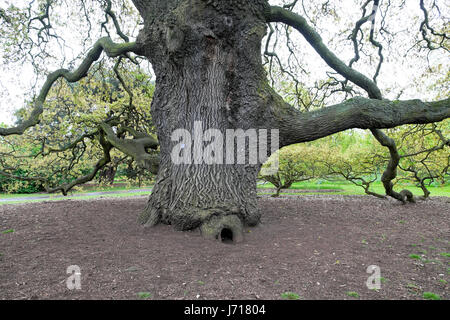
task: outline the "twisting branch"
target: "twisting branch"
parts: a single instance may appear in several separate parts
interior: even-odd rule
[[[92,139],[98,134],[98,130],[96,130],[82,135],[73,141],[60,148],[56,149],[57,148],[49,148],[47,152],[41,151],[42,156],[46,156],[52,153],[58,153],[66,151],[75,147],[81,142],[88,138]],[[43,142],[42,150],[43,148],[44,150],[45,145]]]
[[[270,11],[266,16],[267,22],[281,22],[291,26],[300,32],[308,42],[329,66],[337,72],[361,87],[369,93],[369,96],[374,97],[381,96],[381,92],[377,86],[368,78],[364,75],[348,66],[331,51],[327,47],[320,36],[308,23],[305,18],[297,14],[279,7],[273,6],[275,7],[270,7]]]
[[[418,185],[422,190],[424,195],[421,199],[424,200],[428,198],[430,194],[430,192],[427,188],[425,182],[426,180],[430,180],[433,181],[438,176],[429,175],[431,176],[420,177],[418,170],[413,166],[409,166],[405,168],[399,165],[400,168],[404,171],[412,173],[415,180],[417,181]]]
[[[27,28],[29,31],[31,28],[32,23],[37,20],[41,23],[42,27],[38,29],[38,37],[41,41],[45,42],[45,41],[42,36],[43,32],[47,33],[48,36],[50,36],[49,32],[52,27],[50,21],[50,10],[53,3],[53,0],[46,0],[46,2],[42,4],[43,6],[43,13],[39,16],[33,18],[29,20]],[[29,11],[31,10],[31,6],[30,5]]]
[[[444,43],[450,39],[450,38],[447,34],[443,33],[439,33],[437,32],[430,26],[429,21],[429,15],[427,9],[425,8],[424,1],[420,0],[420,7],[424,14],[424,19],[421,24],[420,26],[420,30],[422,35],[423,40],[425,41],[429,50],[443,49],[447,51],[449,51],[449,49],[445,47]],[[433,40],[429,39],[427,34],[428,30],[433,36],[441,38],[440,39],[439,46],[435,47],[433,45]]]
[[[333,168],[333,164],[323,161],[328,168],[328,175],[336,175],[341,176],[348,181],[359,187],[363,188],[365,193],[368,195],[374,196],[381,199],[386,199],[386,196],[372,191],[370,189],[371,184],[377,180],[377,176],[376,173],[374,178],[370,180],[367,180],[361,176],[365,174],[369,174],[372,172],[361,172],[355,173],[350,163],[344,162],[342,168]]]
[[[380,42],[376,41],[374,36],[375,30],[375,17],[379,6],[380,0],[374,0],[374,4],[371,17],[372,17],[372,25],[369,37],[369,41],[370,41],[372,45],[378,49],[379,62],[377,66],[376,71],[373,77],[373,81],[377,84],[377,78],[379,75],[381,68],[382,65],[384,61],[384,57],[382,51],[383,51],[383,47]]]
[[[375,138],[384,146],[388,148],[391,156],[388,166],[382,177],[382,181],[386,191],[386,194],[403,202],[407,201],[414,201],[412,193],[406,190],[399,193],[394,191],[392,180],[396,178],[397,169],[400,159],[395,141],[382,132],[379,128],[387,128],[391,126],[381,125],[376,118],[384,118],[382,112],[390,113],[395,110],[396,106],[391,110],[387,109],[381,110],[377,110],[382,114],[372,114],[371,120],[365,119],[371,123],[365,126],[355,123],[363,120],[371,111],[367,110],[359,110],[363,114],[358,114],[357,107],[351,111],[345,108],[341,109],[345,103],[339,107],[326,108],[330,110],[323,111],[323,119],[318,119],[314,116],[308,118],[312,121],[316,120],[322,124],[322,128],[327,132],[326,128],[331,129],[328,122],[321,122],[326,118],[330,121],[334,121],[327,116],[332,115],[339,116],[335,129],[328,130],[330,134],[344,130],[345,127],[349,128],[354,127],[370,129]],[[310,27],[305,19],[299,15],[279,7],[271,7],[266,14],[267,22],[281,22],[293,27],[300,32],[327,64],[337,72],[366,91],[371,99],[377,99],[382,104],[382,94],[376,83],[362,74],[348,66],[342,61],[332,52],[328,48],[323,42],[319,34],[311,27]],[[411,110],[407,104],[405,112],[411,111],[416,119],[421,123],[427,123],[439,121],[450,117],[450,99],[437,102],[441,113],[441,117],[429,117],[425,115],[430,111],[427,106],[432,104],[425,104],[418,110],[414,111],[413,103],[410,100]],[[399,121],[398,115],[391,114],[391,121],[397,122],[396,126],[403,124],[417,122]],[[303,140],[294,139],[294,142],[299,142]],[[354,122],[350,126],[346,121]],[[355,113],[345,115],[345,112]],[[363,103],[358,107],[363,107]],[[316,123],[316,128],[320,126]],[[291,134],[287,133],[288,138]]]
[[[34,103],[34,107],[29,117],[18,126],[10,128],[0,128],[0,136],[6,136],[16,134],[23,134],[24,131],[40,122],[40,116],[43,112],[45,100],[51,88],[55,81],[62,77],[69,82],[77,82],[86,76],[91,65],[98,60],[103,50],[110,57],[116,57],[130,52],[134,52],[138,51],[138,47],[135,42],[129,43],[114,43],[109,37],[105,37],[98,40],[94,45],[78,68],[72,72],[66,69],[60,69],[48,75],[46,80],[39,94]]]
[[[103,151],[103,157],[94,166],[90,173],[84,176],[78,178],[66,184],[59,185],[55,187],[50,187],[52,177],[55,173],[50,176],[46,177],[21,176],[13,174],[3,170],[0,170],[0,175],[22,181],[33,181],[42,183],[46,192],[51,193],[62,192],[64,196],[67,196],[68,192],[76,186],[91,181],[96,175],[98,171],[111,162],[110,152],[113,147],[104,137],[102,132],[96,131],[98,132],[92,134],[96,136],[99,141]],[[87,136],[91,136],[89,135],[84,135],[69,145],[59,150],[50,150],[49,152],[60,152],[68,150],[72,147],[74,147]],[[72,158],[68,171],[73,164],[76,158]],[[4,169],[9,171],[17,169],[13,168],[6,168]],[[93,140],[94,136],[91,137]]]
[[[74,187],[78,185],[83,184],[90,181],[94,178],[98,171],[107,165],[111,160],[110,152],[113,147],[105,138],[103,134],[99,134],[99,141],[103,151],[103,156],[94,166],[90,173],[75,180],[69,183],[47,190],[48,193],[62,192],[65,197],[68,192]]]
[[[115,134],[111,126],[106,123],[101,123],[100,127],[105,134],[105,139],[113,146],[127,155],[131,156],[138,164],[148,169],[153,173],[157,173],[159,162],[159,156],[154,155],[147,152],[147,149],[152,149],[156,150],[158,147],[158,141],[153,137],[144,133],[139,133],[131,128],[126,127],[122,129],[133,135],[136,139],[121,139]]]
[[[394,190],[394,185],[393,181],[397,175],[397,168],[400,162],[400,156],[394,140],[386,135],[383,131],[375,129],[371,129],[371,131],[374,136],[381,145],[388,148],[390,154],[390,158],[387,167],[384,172],[381,179],[387,195],[388,195],[404,203],[407,201],[414,202],[414,198],[412,193],[408,190],[403,190],[399,193]],[[446,103],[449,105],[449,102]]]
[[[367,6],[371,1],[372,0],[368,0],[363,4],[362,9],[363,10],[362,17],[355,24],[355,26],[349,38],[352,41],[354,49],[354,56],[351,60],[349,64],[350,67],[352,67],[354,63],[358,62],[360,58],[359,51],[358,39],[357,38],[359,33],[361,33],[361,38],[363,37],[361,28],[365,23],[371,19],[372,15],[370,15],[366,16],[367,8],[366,10]]]
[[[44,184],[48,182],[48,178],[42,177],[36,177],[20,176],[4,171],[5,170],[0,170],[0,175],[5,177],[14,179],[18,180],[27,181],[38,181],[44,183]]]
[[[45,137],[42,146],[42,150],[37,154],[35,156],[41,155],[44,157],[52,153],[58,153],[66,151],[74,148],[80,143],[84,142],[86,138],[93,139],[94,139],[100,134],[99,129],[95,129],[95,130],[90,131],[80,136],[71,142],[67,143],[63,146],[59,148],[55,148],[49,147],[47,151],[44,150],[46,146],[45,141]],[[109,124],[117,124],[120,117],[120,115],[117,116],[112,116],[102,122]]]
[[[404,171],[412,174],[412,176],[417,183],[417,186],[421,188],[424,195],[420,199],[426,199],[430,196],[430,192],[427,188],[426,181],[429,180],[428,185],[436,179],[442,177],[446,174],[448,169],[448,165],[443,168],[442,172],[430,169],[428,164],[430,155],[435,152],[443,149],[446,147],[450,147],[450,140],[443,135],[441,131],[437,129],[437,125],[432,123],[432,127],[429,129],[430,133],[433,133],[437,135],[439,139],[434,147],[429,148],[415,152],[410,153],[401,155],[401,159],[405,159],[418,156],[422,156],[420,160],[414,162],[421,165],[424,169],[419,169],[415,164],[411,164],[404,166],[399,165],[399,168]],[[417,132],[413,129],[404,134],[403,138],[408,135],[416,133]],[[427,134],[423,133],[424,137]],[[422,129],[423,131],[426,129]]]
[[[106,25],[109,21],[108,17],[110,17],[112,20],[117,33],[125,42],[129,42],[129,37],[123,33],[117,19],[116,15],[112,9],[112,1],[110,0],[105,0],[106,6],[105,10],[104,8],[105,13],[105,17],[106,21],[101,24],[101,28],[103,29],[109,34],[108,29],[107,31]]]

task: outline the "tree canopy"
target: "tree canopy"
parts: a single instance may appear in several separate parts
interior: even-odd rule
[[[16,111],[16,123],[2,124],[0,128],[0,174],[5,177],[42,183],[48,192],[68,192],[75,186],[91,180],[114,159],[132,159],[141,167],[156,174],[161,163],[158,154],[164,131],[155,130],[150,108],[156,87],[165,81],[163,74],[170,74],[170,69],[159,67],[166,59],[178,63],[195,48],[196,32],[212,44],[219,42],[223,48],[243,46],[227,30],[234,27],[235,15],[244,21],[235,28],[246,29],[245,19],[253,15],[263,26],[256,25],[245,32],[256,37],[255,44],[260,51],[267,84],[258,84],[261,119],[254,122],[257,128],[264,121],[268,127],[280,129],[280,147],[316,140],[352,128],[369,130],[378,146],[366,146],[375,154],[384,148],[388,153],[381,178],[387,195],[402,201],[414,201],[410,191],[395,192],[394,184],[399,168],[415,177],[421,183],[447,173],[448,168],[449,122],[444,120],[450,117],[448,58],[449,54],[448,7],[436,0],[401,1],[355,0],[350,3],[339,1],[256,1],[250,5],[239,1],[214,1],[100,0],[96,1],[35,0],[21,3],[8,1],[0,6],[2,63],[4,71],[12,72],[17,66],[29,66],[37,77],[24,104]],[[215,17],[211,10],[227,14],[214,29],[208,17]],[[329,165],[328,170],[351,177],[349,172]],[[188,18],[205,19],[205,24],[189,24]],[[252,119],[257,116],[243,111],[240,117]],[[436,168],[435,163],[447,163],[446,168]],[[157,105],[164,99],[157,90]],[[213,56],[221,63],[220,53],[212,52]],[[234,76],[232,85],[242,85]],[[246,59],[248,69],[255,61]],[[156,125],[162,127],[159,112]],[[408,78],[412,67],[415,73],[413,78]],[[346,157],[339,160],[349,164],[350,159]],[[399,129],[381,130],[403,126]]]

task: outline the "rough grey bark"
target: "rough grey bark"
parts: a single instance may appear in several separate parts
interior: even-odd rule
[[[137,40],[145,50],[144,52],[154,67],[157,83],[152,106],[152,118],[156,127],[161,150],[161,159],[157,182],[150,197],[147,207],[140,217],[141,223],[151,226],[160,222],[174,225],[176,229],[187,230],[199,227],[206,237],[219,237],[221,230],[226,228],[235,232],[234,240],[240,239],[242,230],[237,221],[243,224],[254,225],[259,222],[260,214],[257,208],[256,179],[261,164],[234,165],[172,164],[171,151],[178,142],[171,141],[172,132],[177,129],[185,129],[192,133],[194,129],[194,122],[201,121],[204,129],[217,129],[224,133],[229,129],[267,128],[267,123],[260,115],[267,112],[261,92],[265,85],[265,75],[261,63],[260,44],[266,30],[263,1],[244,2],[236,1],[234,6],[227,1],[200,1],[178,1],[172,10],[170,4],[152,7],[151,2],[134,1],[145,20],[145,26]]]

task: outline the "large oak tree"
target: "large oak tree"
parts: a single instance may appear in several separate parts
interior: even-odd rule
[[[0,128],[0,136],[19,135],[39,124],[49,91],[58,79],[63,78],[69,82],[76,82],[85,77],[91,67],[104,52],[109,58],[132,59],[137,56],[144,56],[151,64],[156,75],[156,86],[151,107],[152,121],[156,128],[157,138],[146,132],[140,132],[124,123],[122,115],[112,116],[99,124],[96,130],[76,140],[74,144],[79,143],[86,137],[96,137],[103,149],[103,157],[89,174],[70,183],[49,190],[67,192],[75,185],[91,180],[97,172],[111,160],[110,151],[114,148],[134,158],[136,162],[157,173],[156,183],[146,207],[138,219],[143,225],[152,226],[161,223],[170,224],[180,231],[200,228],[205,237],[217,238],[225,231],[231,233],[235,240],[242,239],[242,225],[257,225],[262,215],[257,206],[256,179],[262,164],[174,164],[171,158],[172,149],[179,143],[171,139],[173,131],[182,128],[193,133],[195,124],[201,122],[203,129],[215,128],[225,133],[227,129],[279,129],[279,147],[314,140],[352,128],[369,129],[378,141],[390,151],[391,159],[382,179],[387,195],[402,201],[412,200],[412,194],[405,190],[397,193],[392,186],[400,157],[394,141],[381,130],[407,124],[421,124],[438,122],[450,117],[450,99],[429,102],[418,100],[385,100],[375,78],[370,78],[354,69],[352,65],[358,58],[347,64],[331,51],[308,20],[294,11],[297,0],[282,7],[270,5],[267,0],[132,0],[143,20],[137,39],[133,42],[123,33],[109,1],[105,1],[106,17],[112,20],[122,42],[113,42],[111,37],[103,37],[97,41],[79,66],[71,70],[61,69],[49,74],[34,103],[30,116],[15,127]],[[261,54],[264,38],[273,23],[281,23],[299,32],[331,69],[344,80],[345,84],[352,83],[366,92],[366,96],[356,96],[339,103],[308,112],[302,111],[286,102],[269,83]],[[435,49],[436,38],[441,40],[438,45],[448,53],[448,36],[430,27],[426,8],[423,1],[418,2],[425,15],[420,27],[429,50]],[[358,54],[359,35],[364,24],[373,24],[380,2],[375,0],[365,2],[363,16],[356,24],[351,38]],[[36,18],[44,25],[42,33],[49,29],[48,11]],[[372,27],[369,37],[373,46],[382,49],[382,45],[375,40]],[[2,17],[6,24],[9,18],[7,11],[1,10]],[[148,150],[160,148],[160,154],[157,158]],[[47,0],[45,8],[49,8],[53,2]],[[366,10],[372,2],[372,10]]]

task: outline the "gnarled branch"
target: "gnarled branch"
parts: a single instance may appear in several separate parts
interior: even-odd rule
[[[395,142],[379,129],[392,127],[409,123],[429,123],[443,120],[450,117],[449,99],[431,103],[425,103],[418,100],[406,102],[411,108],[397,109],[393,106],[386,108],[381,92],[375,82],[364,75],[348,66],[335,55],[323,42],[319,34],[311,27],[303,17],[280,7],[271,7],[266,13],[267,22],[281,22],[291,26],[300,32],[327,64],[337,72],[366,91],[371,99],[379,100],[379,105],[372,100],[371,104],[376,108],[374,110],[368,103],[362,103],[364,109],[360,113],[353,108],[349,109],[346,102],[322,113],[317,121],[318,114],[313,114],[311,119],[315,122],[316,127],[309,126],[309,130],[327,131],[331,134],[348,129],[348,124],[358,128],[369,129],[378,141],[384,146],[388,148],[391,156],[388,166],[383,175],[382,180],[387,194],[405,203],[405,199],[414,202],[412,193],[406,190],[398,193],[393,190],[392,180],[395,179],[400,157]],[[330,115],[340,116],[344,122],[334,121],[335,128],[331,128],[328,122],[316,123],[325,119],[330,119]],[[379,49],[380,60],[382,59],[381,50],[381,45],[373,39],[373,31],[369,40]],[[404,112],[411,112],[410,116],[405,116]],[[378,66],[376,75],[380,72]],[[391,117],[388,122],[386,116]],[[348,119],[356,117],[360,119]],[[362,23],[366,22],[363,18]],[[284,106],[283,110],[288,109]]]
[[[279,119],[277,123],[280,129],[280,145],[284,146],[296,143],[311,141],[339,132],[352,128],[369,129],[376,129],[391,128],[405,124],[438,122],[450,117],[450,99],[434,102],[423,102],[419,100],[394,101],[370,99],[361,97],[356,97],[342,103],[324,108],[316,111],[302,113],[292,108],[283,101],[276,101],[277,105],[273,107]]]
[[[138,163],[148,169],[153,173],[157,173],[159,162],[159,156],[147,153],[147,148],[156,149],[159,145],[156,139],[149,135],[137,132],[131,128],[125,127],[124,130],[129,132],[137,139],[121,139],[115,134],[111,126],[103,122],[100,127],[105,134],[105,139],[113,146],[127,155],[131,156]]]
[[[72,71],[65,69],[60,69],[48,75],[46,80],[39,94],[34,103],[34,107],[29,117],[18,126],[9,128],[0,128],[0,136],[6,136],[16,134],[23,134],[24,131],[40,122],[40,117],[43,112],[45,100],[51,88],[55,81],[62,77],[69,82],[77,82],[86,76],[92,64],[99,59],[100,56],[103,51],[110,57],[116,57],[129,52],[135,52],[139,49],[136,43],[114,43],[109,37],[105,37],[98,40],[94,45],[92,49],[88,52],[87,56],[76,70]]]
[[[102,147],[103,151],[103,156],[94,166],[90,173],[75,180],[67,184],[61,185],[56,187],[52,189],[47,190],[48,193],[62,192],[65,197],[68,192],[74,187],[78,185],[83,184],[90,181],[94,178],[98,171],[111,162],[110,152],[113,147],[105,138],[103,134],[99,134],[99,141]]]

